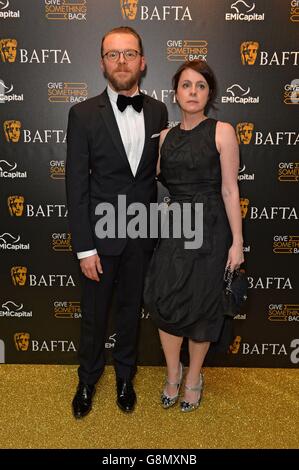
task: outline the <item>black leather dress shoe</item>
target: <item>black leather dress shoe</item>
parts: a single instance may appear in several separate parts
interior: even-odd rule
[[[80,381],[72,403],[74,417],[77,419],[83,418],[85,416],[91,411],[92,407],[92,398],[95,392],[95,386],[86,384]]]
[[[117,379],[117,404],[120,409],[125,412],[132,412],[136,403],[136,394],[134,390],[132,382],[129,380],[118,378]]]

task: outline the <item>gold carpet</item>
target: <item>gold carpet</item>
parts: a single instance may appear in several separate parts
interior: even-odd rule
[[[299,384],[298,371],[293,369],[209,368],[205,368],[205,387],[203,399],[198,410],[184,415],[177,407],[164,411],[159,404],[159,395],[164,379],[165,369],[161,367],[140,367],[135,381],[138,403],[134,414],[125,415],[115,405],[115,381],[112,367],[107,367],[105,373],[98,384],[92,412],[82,420],[76,421],[71,415],[71,403],[77,384],[76,366],[28,365],[4,365],[0,365],[0,448],[28,449],[32,448],[57,449],[87,448],[116,449],[161,448],[184,449],[245,448],[286,449],[299,447],[299,411],[298,398]]]

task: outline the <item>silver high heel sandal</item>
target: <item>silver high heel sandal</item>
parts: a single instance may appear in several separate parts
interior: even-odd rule
[[[202,373],[200,373],[200,379],[198,384],[194,387],[190,387],[186,385],[185,384],[185,389],[189,390],[190,391],[197,391],[198,393],[198,397],[196,401],[196,402],[191,403],[191,402],[184,401],[184,400],[180,402],[180,408],[182,412],[189,412],[194,410],[198,408],[200,404],[202,398],[204,383],[204,378]]]
[[[183,367],[181,362],[180,364],[180,371],[179,382],[175,383],[171,382],[170,383],[167,377],[166,380],[166,385],[172,385],[177,387],[177,391],[176,395],[172,397],[168,396],[164,388],[164,390],[161,395],[161,403],[163,408],[165,409],[169,408],[175,404],[178,400],[179,396],[179,392],[182,380],[183,374]]]

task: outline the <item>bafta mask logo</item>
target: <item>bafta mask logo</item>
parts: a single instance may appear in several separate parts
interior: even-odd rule
[[[246,41],[248,42],[243,42],[240,47],[241,59],[243,65],[253,65],[255,62],[257,57],[257,53],[259,48],[259,43],[254,41]]]
[[[13,216],[19,217],[22,216],[24,208],[24,197],[19,195],[11,195],[13,196],[9,196],[7,201],[10,215]]]
[[[18,351],[27,351],[29,346],[30,334],[25,332],[19,332],[14,334],[14,340],[15,346]]]
[[[123,19],[134,20],[135,20],[137,14],[138,4],[138,0],[120,0],[120,4],[122,13]]]
[[[15,62],[16,58],[17,50],[17,39],[7,38],[5,39],[0,39],[0,54],[2,62],[7,62],[11,63]]]
[[[23,286],[26,284],[27,272],[27,267],[21,266],[13,266],[11,269],[11,276],[14,286]]]
[[[5,136],[7,142],[17,143],[19,141],[20,137],[21,122],[17,120],[8,120],[3,122],[5,123],[3,124]]]
[[[235,337],[233,342],[229,347],[229,352],[232,354],[238,354],[240,348],[241,342],[242,337],[238,335],[238,336]]]
[[[237,124],[236,128],[236,132],[239,144],[241,144],[248,145],[250,142],[252,138],[254,128],[254,124],[252,123],[246,122],[242,122]]]
[[[240,198],[240,203],[241,215],[243,219],[246,217],[248,209],[249,201],[249,199],[245,198]]]

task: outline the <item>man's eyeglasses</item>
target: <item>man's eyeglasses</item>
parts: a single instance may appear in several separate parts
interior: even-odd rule
[[[114,62],[118,61],[120,57],[120,54],[123,54],[125,60],[130,61],[132,61],[136,59],[138,55],[141,55],[141,53],[135,50],[131,49],[126,49],[128,50],[124,50],[120,51],[116,50],[109,51],[103,55],[103,59],[106,56],[109,61]]]

